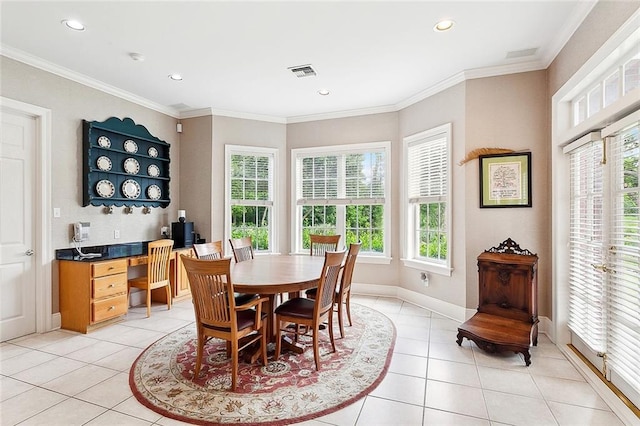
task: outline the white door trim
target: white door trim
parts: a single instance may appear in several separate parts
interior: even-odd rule
[[[26,114],[34,118],[36,122],[36,148],[35,161],[36,172],[35,189],[36,193],[34,209],[35,217],[35,264],[36,286],[36,332],[42,333],[53,329],[52,310],[52,273],[53,251],[51,247],[51,174],[52,170],[51,159],[51,110],[0,96],[0,104],[3,110],[12,110],[19,113]]]

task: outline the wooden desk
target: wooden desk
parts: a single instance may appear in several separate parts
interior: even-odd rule
[[[253,260],[237,263],[231,262],[231,275],[235,291],[245,293],[256,293],[268,297],[268,305],[266,310],[269,315],[268,328],[268,334],[274,342],[277,330],[275,326],[275,298],[277,294],[297,292],[316,287],[321,274],[324,263],[324,256],[312,256],[298,255],[292,256],[283,255],[279,256],[256,256]]]

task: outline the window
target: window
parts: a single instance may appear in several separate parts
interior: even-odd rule
[[[451,123],[404,138],[405,195],[403,204],[405,211],[405,265],[420,268],[447,275],[451,273],[451,173],[450,167],[451,133]]]
[[[640,87],[640,53],[636,53],[632,56],[620,61],[603,76],[596,79],[596,86],[591,88],[587,93],[581,92],[573,98],[572,104],[573,114],[573,125],[577,126],[603,109],[609,106],[622,97],[632,91]]]
[[[361,256],[390,257],[388,234],[390,218],[389,192],[390,142],[363,144],[292,150],[292,164],[294,169],[293,190],[295,203],[294,207],[293,252],[301,253],[309,250],[309,234],[343,235],[342,243],[347,246],[358,241],[362,242]]]
[[[226,145],[226,207],[226,230],[230,238],[252,237],[255,252],[276,252],[276,246],[273,240],[273,218],[277,217],[274,212],[274,180],[276,163],[275,158],[276,150],[263,148]]]

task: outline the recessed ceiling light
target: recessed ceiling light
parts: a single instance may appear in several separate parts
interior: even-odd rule
[[[442,20],[437,23],[434,27],[434,31],[439,32],[443,32],[451,29],[454,25],[454,21],[450,20]]]
[[[85,30],[85,26],[80,22],[76,20],[70,19],[66,19],[60,22],[65,25],[69,28],[78,31],[83,31]]]
[[[330,93],[331,92],[327,89],[321,89],[318,91],[318,95],[319,94],[323,96],[329,95]]]
[[[172,80],[177,81],[181,81],[183,80],[183,76],[182,78],[181,74],[175,73],[174,74],[170,74],[168,77]]]

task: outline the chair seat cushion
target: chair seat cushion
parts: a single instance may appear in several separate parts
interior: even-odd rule
[[[314,304],[315,304],[314,300],[305,298],[294,298],[286,301],[277,307],[275,310],[276,315],[282,315],[303,318],[309,319],[313,317]]]
[[[237,322],[238,330],[242,330],[249,327],[253,327],[255,320],[255,310],[244,310],[236,312],[237,318]],[[221,331],[230,331],[230,328],[226,327],[218,327],[210,325],[204,324],[202,325],[206,328]],[[263,313],[262,315],[262,319],[265,320],[267,315]]]
[[[256,294],[254,294],[234,293],[234,295],[236,306],[242,305],[251,301],[260,296]]]

